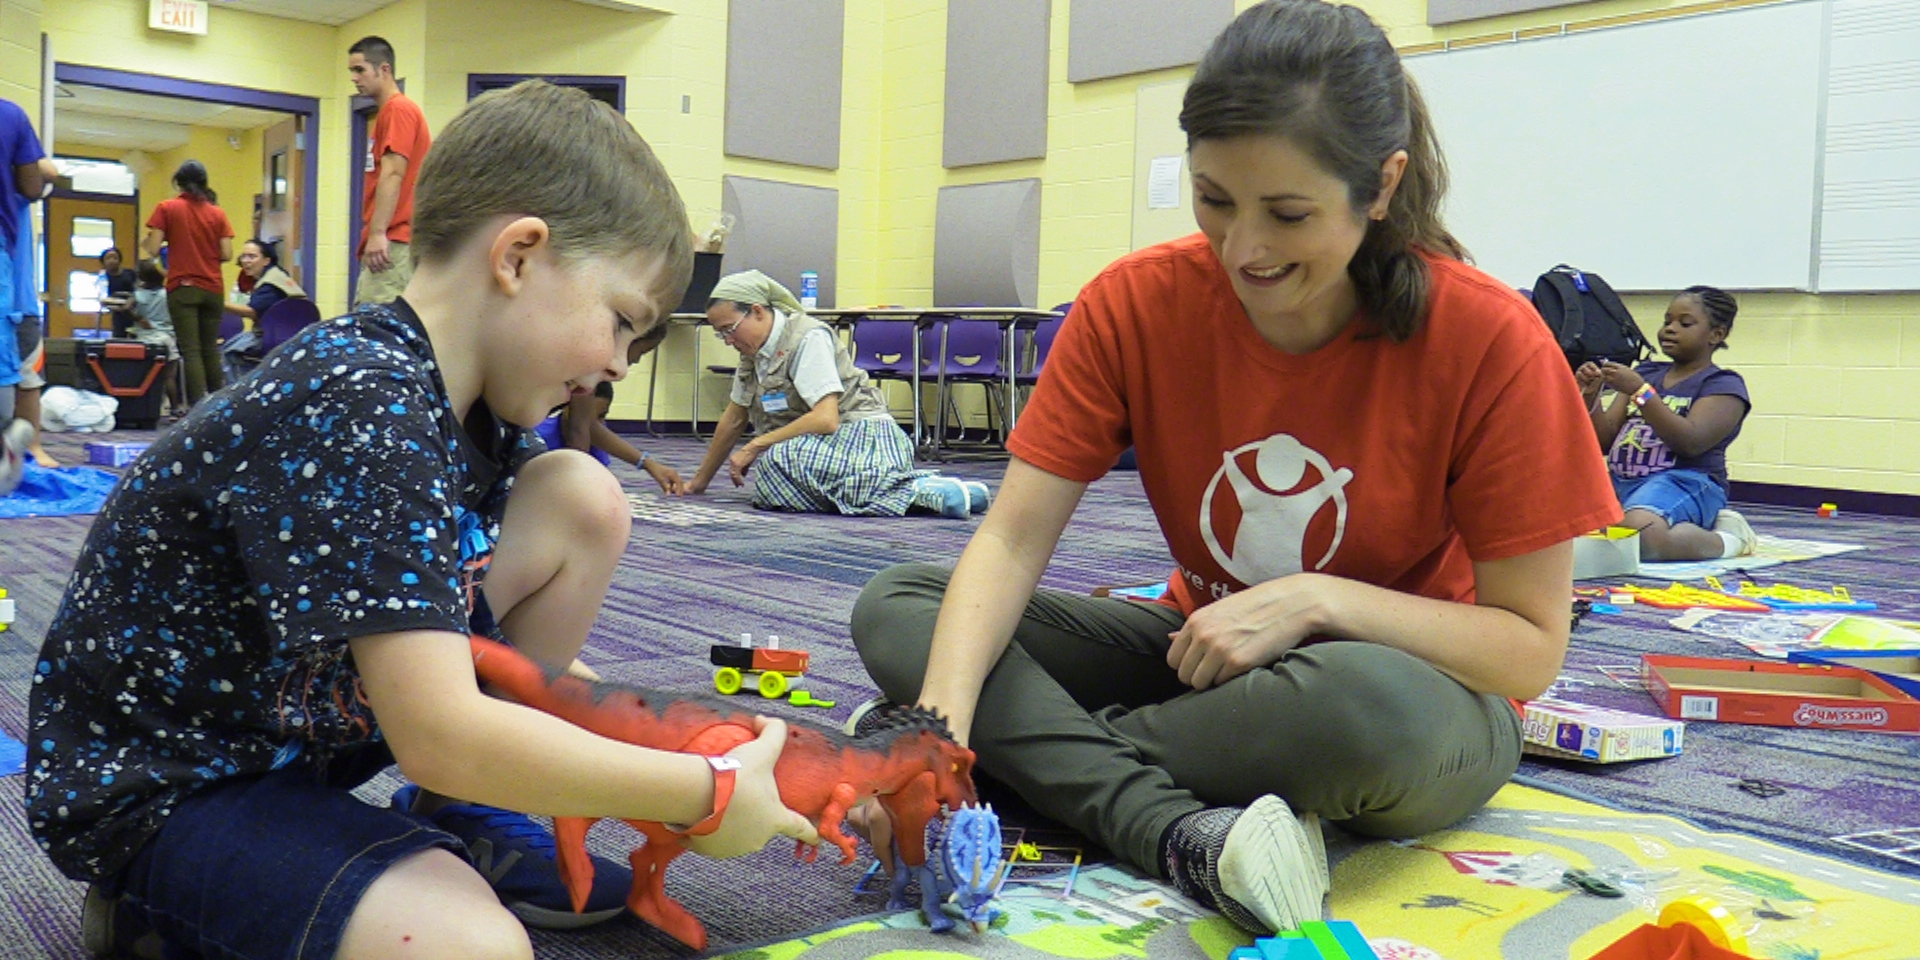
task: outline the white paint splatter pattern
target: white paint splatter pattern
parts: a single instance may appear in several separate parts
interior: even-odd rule
[[[210,397],[131,466],[90,532],[41,652],[29,701],[27,801],[31,830],[58,867],[78,880],[107,877],[125,865],[187,791],[206,782],[301,764],[316,766],[381,739],[347,651],[352,637],[409,629],[468,630],[469,589],[485,569],[516,470],[532,453],[524,432],[480,414],[488,452],[469,440],[454,416],[427,340],[409,309],[372,307],[309,329],[271,355],[255,374]]]

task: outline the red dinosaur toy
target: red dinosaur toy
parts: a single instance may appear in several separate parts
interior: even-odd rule
[[[954,811],[977,801],[971,777],[975,754],[953,742],[942,720],[927,711],[902,711],[885,728],[856,737],[788,721],[789,739],[774,770],[783,804],[813,820],[823,840],[840,848],[848,865],[855,860],[855,841],[840,830],[847,810],[867,798],[877,798],[892,820],[896,837],[922,837],[943,804]],[[470,643],[478,679],[514,700],[612,739],[660,750],[719,755],[756,738],[752,714],[715,699],[673,695],[550,672],[506,645],[475,636]],[[664,870],[684,849],[681,835],[655,822],[627,821],[648,839],[630,855],[635,879],[627,904],[635,914],[695,950],[705,949],[706,933],[698,920],[664,893]],[[554,818],[560,871],[577,911],[583,909],[594,871],[584,843],[593,819]],[[912,868],[925,866],[924,846],[907,843],[898,855]],[[814,852],[803,846],[795,852],[811,860]]]

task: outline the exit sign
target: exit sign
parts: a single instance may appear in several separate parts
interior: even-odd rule
[[[149,0],[149,28],[156,30],[202,35],[208,33],[208,3],[204,0]]]

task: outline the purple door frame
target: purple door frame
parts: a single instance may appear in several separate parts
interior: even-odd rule
[[[56,83],[69,83],[288,113],[306,117],[305,132],[311,138],[305,149],[303,181],[308,213],[303,217],[300,265],[309,282],[317,280],[317,212],[319,156],[318,144],[321,121],[320,101],[315,98],[108,68],[55,62],[54,79]]]

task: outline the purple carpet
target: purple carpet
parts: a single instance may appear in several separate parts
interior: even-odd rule
[[[616,465],[635,506],[634,535],[583,659],[611,678],[672,690],[710,690],[709,645],[750,632],[813,653],[807,685],[814,696],[838,701],[829,711],[758,700],[770,713],[836,724],[873,691],[845,635],[847,618],[860,587],[881,567],[907,560],[953,561],[978,523],[924,518],[872,519],[762,514],[723,482],[702,499],[665,500],[644,473]],[[1828,843],[1834,834],[1920,826],[1920,739],[1694,723],[1683,757],[1606,770],[1529,762],[1522,770],[1536,784],[1635,810],[1681,815],[1708,826],[1732,828],[1887,870],[1899,863]],[[852,893],[861,869],[824,863],[795,867],[788,851],[778,849],[724,864],[683,857],[669,880],[669,890],[706,922],[715,949],[773,941],[882,909],[883,897]],[[91,517],[0,521],[0,584],[19,602],[19,622],[0,638],[0,731],[19,737],[33,661]],[[1868,544],[1868,551],[1762,571],[1762,578],[1823,587],[1838,583],[1896,613],[1920,616],[1920,544],[1915,521],[1852,516],[1822,521],[1805,512],[1754,508],[1747,513],[1762,533]],[[1044,580],[1046,586],[1075,591],[1162,578],[1172,564],[1133,473],[1117,473],[1091,486]],[[19,778],[0,779],[0,898],[0,958],[83,958],[76,931],[80,888],[60,877],[34,847],[26,831]],[[1736,656],[1734,651],[1694,643],[1647,612],[1587,619],[1577,630],[1565,675],[1598,683],[1569,688],[1566,698],[1653,713],[1646,694],[1609,688],[1592,666],[1631,663],[1648,651]],[[683,956],[687,952],[636,920],[625,918],[583,933],[537,936],[542,957]],[[641,446],[685,472],[696,464],[701,447],[690,439],[649,440]],[[618,856],[632,843],[625,828],[602,827],[593,840],[598,852]],[[997,482],[1003,466],[992,462],[942,466],[952,475]],[[1763,801],[1732,786],[1746,777],[1764,777],[1787,790]],[[80,438],[49,437],[49,450],[70,463],[80,461]],[[389,776],[368,786],[365,796],[376,797],[399,784]]]

